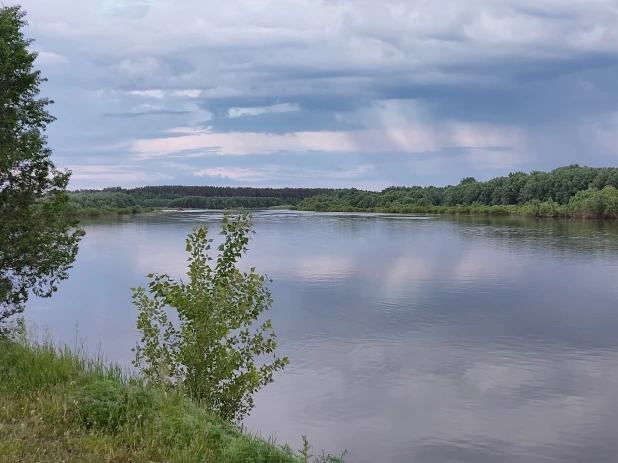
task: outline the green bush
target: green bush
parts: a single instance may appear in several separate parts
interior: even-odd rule
[[[215,264],[209,265],[213,258],[208,254],[212,240],[208,238],[206,227],[195,228],[186,241],[186,250],[190,255],[189,260],[188,282],[174,281],[167,275],[150,275],[149,291],[141,287],[134,289],[133,300],[139,311],[138,328],[142,334],[142,340],[135,350],[135,363],[152,383],[178,387],[208,410],[229,421],[240,421],[253,407],[252,395],[261,388],[273,381],[273,373],[284,368],[289,359],[275,357],[276,342],[271,320],[265,320],[258,325],[257,320],[272,304],[271,294],[266,285],[269,281],[252,268],[249,273],[241,273],[235,265],[248,248],[249,234],[253,232],[251,217],[243,213],[235,216],[224,214],[221,234],[225,237]],[[174,309],[180,323],[174,324],[168,318],[168,309]],[[271,360],[257,365],[255,359],[259,356],[269,356]]]
[[[77,213],[84,216],[88,216],[95,217],[100,216],[104,213],[101,209],[91,208],[83,208],[85,209],[78,210]]]
[[[612,186],[607,186],[600,190],[593,188],[578,192],[570,201],[568,207],[569,214],[576,217],[593,218],[618,218],[618,190]]]

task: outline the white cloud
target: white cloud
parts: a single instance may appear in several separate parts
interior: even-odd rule
[[[160,71],[162,67],[162,63],[157,59],[153,57],[139,57],[141,58],[129,59],[124,59],[119,62],[117,66],[117,69],[132,75],[149,75]]]
[[[164,91],[160,89],[152,89],[150,90],[136,90],[127,92],[128,94],[136,96],[146,97],[159,99],[163,99],[165,95]]]
[[[183,90],[175,90],[173,93],[174,96],[183,96],[191,98],[197,98],[202,92],[201,90],[197,89],[187,89]]]
[[[471,23],[465,25],[463,29],[467,36],[477,42],[482,43],[505,46],[511,44],[520,45],[528,43],[541,43],[545,41],[551,41],[559,31],[557,29],[557,25],[553,23],[548,23],[541,18],[518,13],[507,14],[482,10]]]
[[[68,64],[70,61],[68,57],[64,55],[52,52],[43,51],[39,51],[37,58],[37,64],[45,65],[49,65]]]
[[[374,166],[370,165],[360,165],[355,168],[347,170],[340,170],[332,172],[314,172],[316,176],[323,176],[327,178],[336,179],[352,179],[360,177],[374,170]]]
[[[523,141],[523,136],[518,129],[484,124],[452,123],[439,128],[422,125],[416,125],[403,128],[348,131],[300,132],[289,134],[272,134],[248,132],[215,133],[207,129],[180,128],[172,130],[177,133],[188,133],[185,136],[136,140],[132,143],[130,149],[139,158],[164,156],[177,152],[202,149],[221,154],[231,155],[264,154],[276,152],[295,152],[318,151],[371,153],[388,152],[416,153],[460,146],[479,148],[498,146],[510,148],[519,148]]]
[[[192,98],[196,98],[200,95],[202,91],[198,89],[191,89],[179,90],[167,91],[163,89],[147,89],[145,90],[135,90],[127,91],[126,94],[136,96],[147,97],[151,98],[162,99],[167,96],[171,96]],[[126,66],[130,66],[129,64],[125,63]]]
[[[292,185],[303,179],[310,179],[353,180],[361,177],[372,170],[374,166],[363,165],[347,170],[323,170],[308,168],[300,168],[284,167],[277,165],[261,165],[250,168],[228,167],[216,167],[201,169],[192,173],[194,176],[219,178],[246,183],[258,184],[279,181],[289,181]],[[384,188],[383,184],[378,190]]]
[[[127,165],[69,165],[68,168],[72,171],[71,180],[71,188],[77,189],[84,188],[102,188],[112,186],[129,186],[138,183],[142,184],[158,180],[174,178],[168,174],[153,172],[146,172],[135,166]]]
[[[234,107],[229,109],[227,113],[227,117],[232,118],[240,117],[245,116],[252,116],[269,113],[282,113],[296,111],[301,110],[298,104],[283,103],[281,104],[277,104],[265,107]]]
[[[202,177],[206,176],[211,177],[219,177],[231,180],[235,180],[244,182],[251,181],[262,181],[271,179],[273,177],[267,175],[263,172],[252,169],[218,167],[205,169],[194,172],[194,175]]]

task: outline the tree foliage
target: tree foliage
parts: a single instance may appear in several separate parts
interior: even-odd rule
[[[614,219],[618,218],[618,189],[612,186],[607,186],[600,190],[594,187],[589,189],[580,191],[570,200],[568,208],[570,215],[588,218],[605,218]]]
[[[173,185],[169,186],[149,186],[136,188],[123,191],[139,196],[159,196],[166,197],[171,199],[181,197],[193,196],[212,197],[245,197],[276,198],[286,200],[299,200],[330,191],[330,189],[320,188],[265,188],[243,187],[215,186],[198,186]]]
[[[119,187],[107,188],[100,190],[79,190],[70,193],[71,200],[70,205],[71,212],[78,213],[88,209],[109,210],[119,210],[135,207],[150,208],[191,208],[208,209],[249,208],[265,208],[284,205],[294,205],[303,199],[331,191],[327,189],[301,188],[260,188],[238,187],[204,186],[152,186],[129,189],[124,189]]]
[[[271,307],[272,300],[267,278],[256,273],[253,267],[248,274],[241,272],[235,264],[247,250],[252,225],[250,216],[243,213],[236,216],[225,215],[222,224],[223,243],[219,247],[218,257],[213,266],[209,252],[213,240],[208,237],[206,227],[195,228],[186,241],[186,250],[189,254],[188,282],[176,281],[165,275],[150,275],[149,291],[141,287],[134,289],[134,304],[139,308],[138,327],[142,334],[142,341],[135,349],[136,357],[134,362],[150,380],[159,383],[173,383],[181,386],[186,393],[207,408],[228,420],[240,421],[253,407],[252,394],[273,380],[273,373],[288,364],[287,358],[277,358],[274,353],[276,346],[275,336],[270,319],[258,322],[258,318]],[[168,309],[173,309],[179,323],[171,322]],[[269,361],[257,365],[256,357],[271,357]]]
[[[59,281],[68,277],[67,272],[75,258],[83,231],[75,228],[75,223],[67,219],[65,212],[69,199],[66,190],[71,172],[57,170],[50,157],[52,152],[48,147],[43,132],[55,118],[45,109],[53,102],[46,98],[39,98],[39,87],[45,80],[34,66],[37,54],[28,50],[33,40],[25,38],[22,29],[26,26],[25,13],[18,6],[0,7],[0,298],[0,324],[21,311],[31,292],[40,297],[49,297],[55,290]]]
[[[380,192],[366,191],[354,189],[340,189],[303,200],[298,205],[298,209],[319,211],[374,210],[421,212],[438,207],[447,208],[458,207],[459,209],[491,207],[496,211],[513,206],[523,206],[532,211],[537,211],[536,215],[553,215],[570,211],[577,215],[590,208],[567,207],[577,196],[588,190],[602,191],[607,187],[618,188],[618,168],[595,168],[570,165],[547,172],[536,171],[529,174],[518,172],[484,182],[480,182],[471,177],[465,178],[457,185],[442,187],[389,187]],[[613,214],[598,208],[595,210],[599,217],[608,217]]]

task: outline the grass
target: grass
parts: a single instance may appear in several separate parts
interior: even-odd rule
[[[297,209],[295,205],[279,205],[277,206],[272,206],[268,207],[268,210],[295,210]]]
[[[343,463],[343,459],[327,455],[311,456],[307,440],[302,450],[294,453],[291,448],[249,434],[200,408],[177,393],[150,388],[142,381],[100,358],[89,359],[78,351],[54,346],[51,342],[31,342],[22,338],[18,340],[0,340],[0,461],[4,463],[74,462],[139,463],[167,462],[172,463]]]
[[[300,210],[314,210],[322,212],[357,212],[405,214],[413,213],[428,214],[461,215],[500,216],[521,216],[525,217],[564,218],[580,218],[581,215],[570,213],[565,206],[557,206],[554,208],[541,208],[537,210],[528,205],[486,206],[482,205],[462,206],[426,206],[404,205],[394,205],[382,207],[364,208],[360,208],[351,206],[329,205],[325,205],[321,207]]]
[[[158,209],[147,207],[131,206],[133,207],[115,208],[85,208],[74,210],[69,214],[75,217],[96,217],[114,215],[128,215],[153,212]]]

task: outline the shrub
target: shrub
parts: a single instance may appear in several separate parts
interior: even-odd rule
[[[212,240],[207,237],[207,227],[195,228],[186,241],[186,251],[190,253],[188,282],[174,281],[168,276],[150,274],[149,295],[144,288],[134,289],[133,301],[139,310],[138,328],[142,333],[142,341],[135,349],[135,363],[151,382],[177,386],[207,409],[230,421],[240,421],[253,407],[252,394],[273,380],[273,373],[288,364],[288,358],[277,358],[274,354],[277,343],[270,319],[257,324],[258,317],[272,305],[271,293],[266,286],[268,280],[251,269],[249,273],[242,273],[235,267],[238,260],[248,249],[249,235],[253,230],[250,216],[242,213],[233,217],[225,213],[221,233],[225,238],[214,266],[208,264],[213,260],[208,254]],[[174,309],[180,322],[173,324],[168,318],[166,308]],[[271,361],[256,366],[256,356],[271,355]]]

